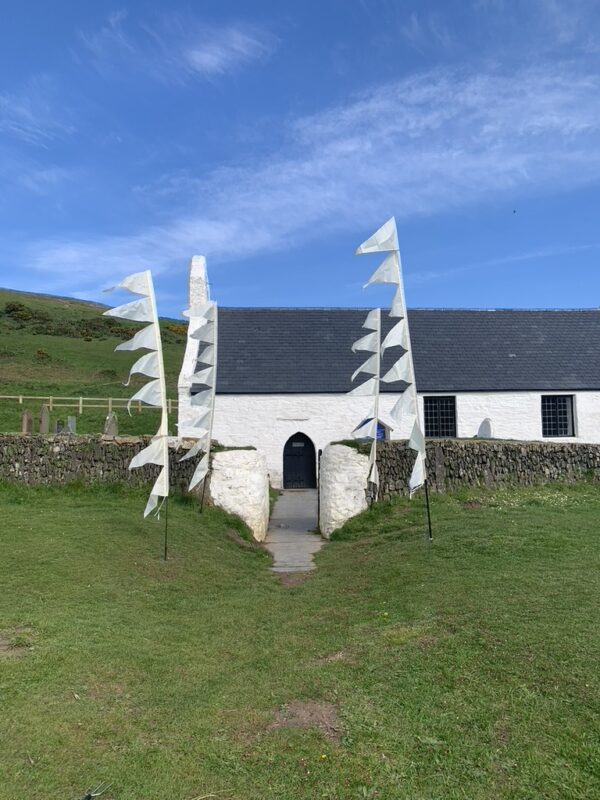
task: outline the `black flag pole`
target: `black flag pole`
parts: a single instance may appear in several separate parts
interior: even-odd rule
[[[428,540],[430,544],[433,540],[431,518],[428,485],[428,479],[426,478],[424,482],[425,493],[426,503],[426,509],[428,529]]]
[[[168,503],[169,497],[168,499],[168,495],[165,499],[165,517],[164,540],[164,561],[166,561],[168,557]]]
[[[210,473],[210,466],[203,480],[203,485],[201,499],[200,509],[200,513],[203,513],[204,503],[205,499],[206,483]]]

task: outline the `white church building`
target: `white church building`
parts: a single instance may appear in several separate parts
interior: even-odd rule
[[[415,309],[408,312],[420,413],[426,438],[488,438],[569,442],[600,442],[600,310],[463,310]],[[265,455],[273,487],[315,487],[318,454],[328,443],[350,439],[354,429],[366,418],[370,397],[348,397],[353,371],[365,360],[362,353],[353,353],[350,346],[360,336],[367,309],[251,308],[219,308],[218,319],[217,389],[212,440],[231,447],[253,446]],[[184,437],[193,417],[189,404],[189,376],[196,371],[197,352],[188,344],[179,389],[179,434]],[[381,384],[380,437],[405,440],[411,431],[390,429],[387,415],[405,386],[401,384]],[[383,369],[391,367],[395,357],[388,351],[383,360]],[[382,336],[396,322],[385,315]],[[199,277],[195,292],[204,292]]]

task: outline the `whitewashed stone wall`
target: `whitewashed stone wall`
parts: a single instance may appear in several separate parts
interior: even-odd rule
[[[283,480],[283,450],[288,439],[297,432],[305,433],[312,441],[317,452],[332,442],[350,438],[351,432],[359,422],[367,417],[371,403],[370,398],[357,398],[334,394],[309,394],[305,395],[217,395],[213,433],[213,438],[224,445],[237,447],[251,445],[265,455],[271,483],[274,487],[281,488]],[[381,398],[382,420],[394,404],[396,396]],[[401,430],[393,433],[394,438],[406,438],[410,432]]]
[[[253,450],[234,450],[236,451],[215,452],[212,457],[212,467],[209,486],[209,494],[212,502],[229,513],[237,515],[247,524],[256,540],[261,542],[265,538],[269,520],[269,485],[265,455]]]
[[[320,504],[319,527],[322,535],[327,538],[347,521],[367,508],[365,489],[367,482],[369,466],[368,456],[359,453],[352,448],[342,445],[329,445],[323,451],[321,462],[321,469],[319,489],[320,495]]]
[[[298,430],[310,437],[317,451],[326,447],[329,443],[349,438],[355,425],[367,416],[370,403],[370,398],[354,398],[338,394],[266,395],[217,395],[213,437],[224,445],[237,447],[251,445],[265,455],[272,485],[282,487],[283,451],[286,441]],[[467,438],[477,436],[482,422],[488,417],[491,421],[494,438],[541,441],[552,441],[542,437],[541,418],[541,392],[449,393],[442,394],[455,394],[457,399],[457,435]],[[574,411],[577,436],[556,441],[587,443],[600,443],[600,392],[579,392],[575,394]],[[381,417],[383,422],[398,396],[384,394],[381,398]],[[391,439],[407,439],[411,431],[406,426],[392,432]],[[423,415],[423,400],[421,395],[419,401],[421,420]]]

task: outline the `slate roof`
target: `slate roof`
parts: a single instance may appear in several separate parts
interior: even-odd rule
[[[600,389],[600,310],[454,310],[416,309],[408,311],[418,392],[497,391],[559,391]],[[352,372],[367,358],[367,353],[351,353],[351,343],[368,332],[361,328],[368,309],[219,308],[219,347],[217,389],[219,394],[304,393],[344,393],[362,381],[349,382]],[[386,351],[383,368],[388,369],[401,352],[398,347]],[[384,313],[382,317],[384,333],[396,322]],[[382,391],[402,391],[403,384],[382,385]]]

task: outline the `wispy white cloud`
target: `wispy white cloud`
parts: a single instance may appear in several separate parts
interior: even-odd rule
[[[45,76],[38,76],[19,89],[12,92],[0,92],[0,135],[31,145],[46,147],[55,139],[70,135],[74,131],[74,127],[66,118],[57,99],[54,85],[51,79]]]
[[[19,174],[14,179],[24,187],[35,194],[40,195],[44,195],[55,194],[57,187],[75,178],[76,172],[72,170],[60,167],[53,166],[49,167],[39,167],[32,166],[19,172]]]
[[[600,249],[600,242],[566,246],[551,246],[525,252],[509,254],[491,259],[461,266],[453,269],[429,271],[411,275],[409,281],[413,286],[446,279],[451,279],[460,274],[477,271],[494,269],[530,261],[537,262],[541,260],[590,251]]]
[[[286,146],[271,157],[250,165],[225,167],[206,175],[192,176],[197,183],[187,208],[163,224],[136,231],[129,236],[43,241],[32,248],[28,259],[39,269],[68,280],[70,286],[100,282],[119,272],[148,267],[168,270],[196,251],[222,261],[290,248],[346,229],[356,237],[393,212],[401,219],[440,212],[521,193],[571,188],[600,179],[600,77],[573,63],[551,63],[506,74],[496,70],[477,73],[432,71],[381,86],[345,105],[293,121],[287,130]]]
[[[94,32],[79,32],[80,40],[97,70],[106,75],[122,75],[123,66],[167,83],[182,83],[193,78],[213,79],[235,71],[247,64],[267,58],[277,46],[278,40],[271,32],[243,23],[218,26],[205,24],[197,18],[172,14],[165,16],[156,24],[146,22],[138,24],[123,10],[111,15],[100,29]]]
[[[452,46],[453,39],[445,22],[441,15],[431,11],[426,13],[412,12],[408,18],[400,25],[400,32],[403,38],[413,47],[418,50],[423,50],[430,42],[445,48]]]

